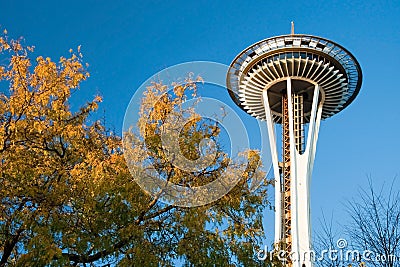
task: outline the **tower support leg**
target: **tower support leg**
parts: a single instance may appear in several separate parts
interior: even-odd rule
[[[279,164],[277,150],[276,136],[274,124],[271,111],[269,104],[267,91],[263,90],[263,101],[265,109],[267,125],[270,146],[272,159],[273,168],[274,176],[275,198],[275,234],[274,238],[276,244],[282,239],[281,232],[282,234],[282,211],[281,213],[282,204],[281,197],[282,199],[281,189],[282,185],[279,170]]]
[[[282,194],[283,194],[281,177],[279,171],[279,165],[275,133],[275,129],[271,111],[268,100],[268,95],[267,90],[263,90],[263,99],[270,142],[275,180],[275,205],[276,209],[275,218],[275,243],[284,242],[283,238],[291,241],[291,251],[286,251],[287,255],[290,255],[291,260],[288,266],[301,267],[312,267],[315,255],[312,250],[311,243],[310,197],[310,185],[315,155],[320,123],[322,114],[323,100],[319,101],[320,89],[319,85],[315,85],[310,120],[306,145],[304,152],[298,151],[296,142],[294,114],[297,114],[298,110],[294,110],[292,83],[290,77],[287,80],[287,98],[289,122],[290,162],[290,203],[285,203],[290,205],[290,222],[284,220],[283,207]],[[284,222],[290,225],[290,239],[286,235]]]

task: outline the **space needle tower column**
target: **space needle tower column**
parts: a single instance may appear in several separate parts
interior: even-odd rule
[[[314,266],[311,254],[310,186],[319,129],[321,120],[328,118],[344,109],[354,100],[361,88],[362,76],[360,65],[352,54],[340,45],[329,40],[315,36],[294,34],[292,29],[292,34],[274,37],[263,40],[247,48],[238,55],[231,64],[227,76],[227,87],[234,102],[251,115],[267,122],[275,183],[275,243],[278,250],[284,250],[288,256],[284,266],[307,267]],[[276,133],[280,131],[282,137],[281,147],[278,148]]]

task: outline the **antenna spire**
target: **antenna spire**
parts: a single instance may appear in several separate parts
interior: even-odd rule
[[[295,22],[291,21],[291,35],[294,35],[294,23]]]

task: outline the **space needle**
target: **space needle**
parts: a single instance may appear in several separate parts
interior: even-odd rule
[[[275,232],[274,241],[277,249],[286,251],[290,257],[284,262],[285,266],[306,267],[314,266],[310,253],[312,249],[311,244],[310,200],[310,186],[318,136],[321,121],[334,115],[346,108],[353,101],[360,91],[362,80],[362,72],[359,64],[354,56],[342,46],[330,40],[310,35],[294,34],[294,26],[292,22],[292,34],[273,37],[257,42],[244,50],[232,61],[227,74],[227,85],[230,95],[236,104],[252,116],[266,121],[273,164],[273,171],[275,183]],[[277,134],[281,134],[281,147],[277,143]]]

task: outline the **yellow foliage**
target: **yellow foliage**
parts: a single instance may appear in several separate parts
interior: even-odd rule
[[[0,218],[0,244],[0,254],[14,245],[9,238],[19,231],[20,239],[18,246],[23,246],[20,257],[16,255],[8,255],[21,265],[40,266],[46,265],[56,257],[61,257],[61,249],[49,233],[55,229],[62,229],[67,236],[79,234],[73,230],[77,226],[74,217],[68,217],[70,213],[62,210],[94,213],[96,199],[108,189],[131,181],[120,150],[120,141],[118,137],[108,134],[104,127],[98,123],[87,123],[87,115],[96,109],[102,98],[97,96],[77,112],[71,112],[68,103],[72,90],[76,89],[89,75],[79,55],[73,53],[68,57],[61,57],[58,63],[40,56],[32,62],[29,56],[34,47],[23,47],[20,42],[0,37],[0,52],[7,54],[0,61],[0,83],[8,84],[9,92],[0,92]],[[86,225],[94,225],[92,216],[80,218],[80,229]],[[76,245],[77,239],[65,239],[72,242],[69,246]],[[34,233],[35,238],[28,236],[30,232]],[[16,225],[11,228],[6,225]],[[124,178],[124,182],[118,180]]]
[[[248,152],[246,164],[233,163],[219,147],[211,165],[202,171],[194,173],[172,165],[163,149],[160,134],[162,127],[172,127],[184,118],[190,118],[179,134],[178,146],[187,159],[196,159],[200,157],[199,144],[205,138],[216,139],[220,132],[219,125],[205,121],[190,108],[184,110],[183,105],[188,95],[196,95],[196,82],[202,79],[189,77],[181,84],[173,84],[173,94],[168,93],[170,87],[158,82],[149,87],[142,100],[138,125],[141,135],[128,133],[130,149],[122,151],[121,138],[110,132],[98,121],[92,123],[87,119],[90,113],[96,110],[102,98],[98,96],[74,113],[68,103],[72,93],[89,76],[78,47],[76,55],[72,49],[68,57],[62,57],[57,61],[39,56],[34,61],[30,59],[31,48],[23,46],[18,42],[0,36],[0,83],[8,85],[9,91],[0,93],[0,253],[0,266],[71,266],[104,264],[108,261],[125,266],[158,266],[171,266],[176,257],[186,257],[189,266],[195,264],[202,266],[225,265],[233,254],[243,266],[256,265],[250,256],[258,246],[251,243],[262,235],[259,211],[264,202],[265,191],[256,194],[250,193],[246,182],[253,176],[263,174],[256,171],[259,160],[257,152]],[[158,198],[145,193],[134,181],[151,165],[169,181],[187,187],[195,187],[217,180],[229,164],[237,164],[230,173],[223,174],[229,177],[241,177],[243,181],[217,203],[191,209],[176,207],[160,202]],[[123,153],[138,167],[129,174]],[[252,218],[254,222],[245,223],[244,218]]]

